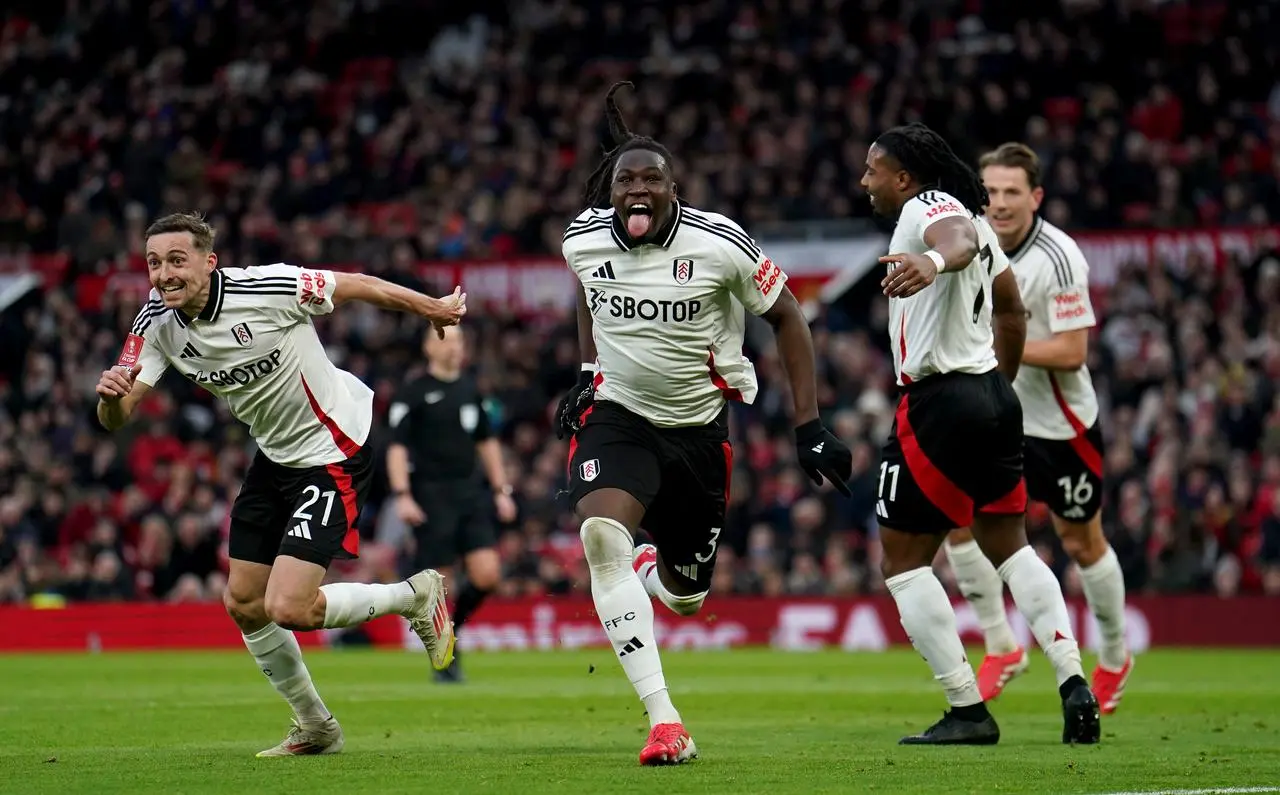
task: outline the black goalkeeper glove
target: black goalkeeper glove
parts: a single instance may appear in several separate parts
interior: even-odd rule
[[[594,372],[583,370],[576,385],[562,398],[558,406],[556,416],[556,434],[558,439],[574,436],[581,428],[582,414],[592,405],[594,398]]]
[[[824,477],[846,497],[852,495],[847,483],[852,473],[852,455],[850,449],[839,439],[822,425],[821,420],[815,419],[800,426],[795,429],[798,462],[816,485],[822,485]]]

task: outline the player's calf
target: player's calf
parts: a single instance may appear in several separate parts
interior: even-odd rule
[[[662,565],[655,546],[651,544],[644,544],[636,547],[633,562],[633,568],[645,587],[648,594],[660,601],[673,612],[680,616],[693,616],[700,610],[708,594],[707,591],[684,595],[677,595],[665,585],[661,578]]]

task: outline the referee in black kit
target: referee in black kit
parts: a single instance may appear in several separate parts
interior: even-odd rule
[[[440,338],[435,329],[428,329],[422,348],[428,359],[428,373],[402,386],[389,411],[391,437],[387,455],[387,475],[397,515],[413,530],[416,540],[416,567],[440,570],[456,596],[452,613],[457,632],[501,579],[494,516],[505,523],[515,520],[517,512],[511,485],[507,483],[498,439],[494,437],[475,379],[463,373],[464,345],[462,328],[453,325]],[[436,672],[437,681],[454,682],[462,680],[457,652],[449,669]],[[460,556],[467,581],[460,590],[453,590],[453,566]],[[483,465],[485,478],[477,470],[477,457]]]

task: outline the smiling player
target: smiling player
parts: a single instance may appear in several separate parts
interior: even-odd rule
[[[825,477],[846,495],[853,462],[849,449],[823,427],[818,414],[812,343],[806,320],[786,284],[786,276],[736,223],[725,216],[692,208],[678,201],[671,154],[659,142],[629,133],[613,97],[622,83],[612,86],[605,101],[614,146],[588,182],[587,209],[568,226],[562,247],[565,259],[580,281],[578,315],[583,378],[562,401],[557,417],[560,435],[570,435],[569,492],[578,514],[596,611],[621,665],[646,708],[652,729],[640,754],[641,765],[675,764],[696,757],[695,747],[669,697],[654,636],[653,596],[680,616],[697,613],[709,591],[725,515],[732,468],[726,401],[753,402],[757,391],[756,371],[742,351],[746,310],[765,318],[773,327],[792,390],[798,461],[817,484]],[[642,526],[656,543],[634,548],[634,532]]]
[[[356,521],[369,487],[373,463],[365,442],[372,423],[372,389],[330,362],[310,320],[352,300],[423,316],[440,330],[459,322],[465,311],[465,293],[435,299],[369,276],[277,265],[218,269],[214,229],[195,213],[163,216],[146,230],[146,258],[153,291],[134,322],[118,364],[100,375],[98,420],[110,432],[122,427],[169,366],[226,402],[233,415],[246,424],[259,448],[232,509],[229,544],[230,572],[223,601],[260,668],[295,711],[294,724],[283,742],[258,756],[285,756],[335,753],[343,747],[343,731],[318,696],[292,631],[353,626],[388,613],[404,615],[423,642],[437,671],[447,667],[452,657],[453,635],[440,574],[428,569],[396,584],[337,583],[320,586],[329,564],[334,558],[355,558],[360,544]]]
[[[1096,395],[1086,363],[1089,331],[1096,324],[1088,289],[1088,264],[1072,237],[1036,215],[1044,194],[1037,154],[1023,143],[1006,143],[981,158],[982,178],[991,198],[987,216],[1010,260],[1027,308],[1028,336],[1014,388],[1023,404],[1027,487],[1030,498],[1047,503],[1053,514],[1053,524],[1066,552],[1079,567],[1085,596],[1099,626],[1102,643],[1091,683],[1103,715],[1117,709],[1134,663],[1125,643],[1125,583],[1119,562],[1102,531],[1103,450]],[[950,534],[947,551],[961,591],[972,606],[983,629],[987,652],[977,676],[984,699],[996,698],[1008,682],[1028,668],[1028,657],[1014,638],[1006,616],[1000,578],[965,527]]]

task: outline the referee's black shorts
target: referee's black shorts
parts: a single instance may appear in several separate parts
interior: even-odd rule
[[[414,563],[419,568],[436,568],[453,566],[461,558],[477,550],[495,547],[497,542],[496,519],[493,498],[489,491],[473,477],[465,480],[413,483],[412,494],[426,516],[425,524],[412,528],[418,545]]]

